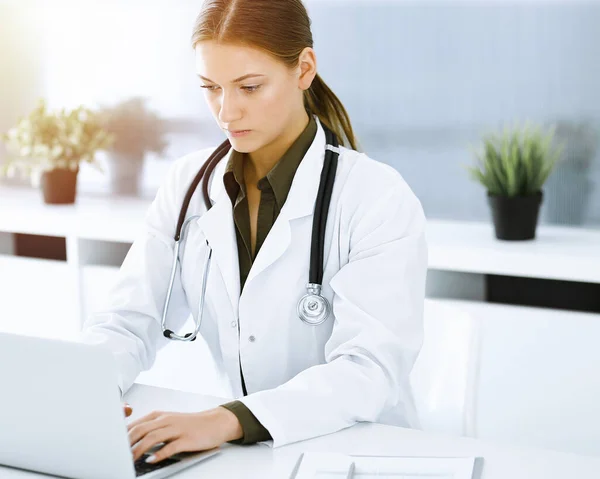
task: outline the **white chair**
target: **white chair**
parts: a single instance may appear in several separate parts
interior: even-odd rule
[[[424,313],[424,342],[410,377],[422,430],[464,436],[474,436],[479,347],[479,324],[471,316],[461,309],[437,299],[426,299]]]
[[[464,302],[456,306],[471,314],[480,325],[481,345],[478,370],[476,438],[518,446],[545,448],[574,453],[600,456],[600,382],[597,375],[600,370],[600,314],[473,302]]]
[[[596,314],[458,300],[427,300],[425,310],[425,342],[412,376],[418,408],[424,430],[466,435],[513,446],[545,448],[580,454],[600,456],[600,382],[596,379],[600,367],[600,349],[597,344],[600,333],[600,315]]]

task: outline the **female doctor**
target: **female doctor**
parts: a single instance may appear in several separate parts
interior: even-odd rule
[[[157,462],[179,452],[213,449],[227,442],[246,444],[265,441],[274,447],[337,431],[363,420],[410,427],[418,425],[408,377],[421,345],[427,251],[424,235],[425,218],[419,201],[396,170],[355,151],[356,142],[346,109],[318,75],[309,18],[301,0],[206,0],[195,24],[192,38],[198,76],[214,118],[229,140],[219,147],[192,153],[175,162],[147,213],[145,231],[132,245],[109,297],[108,307],[90,317],[82,334],[85,341],[110,347],[119,366],[121,392],[126,392],[141,371],[152,367],[159,338],[192,340],[197,331],[205,340],[221,372],[227,375],[236,400],[209,411],[189,414],[155,412],[128,425],[134,460],[159,443],[166,444],[149,462]],[[209,158],[213,163],[208,180],[190,187]],[[194,332],[178,331],[191,313],[199,328]],[[192,370],[203,365],[187,365]]]

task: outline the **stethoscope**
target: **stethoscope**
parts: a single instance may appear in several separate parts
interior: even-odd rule
[[[309,281],[306,287],[307,292],[299,301],[297,305],[297,313],[299,318],[307,324],[314,326],[324,323],[331,314],[331,304],[321,293],[322,289],[325,231],[340,150],[337,138],[328,128],[322,125],[325,132],[326,142],[325,155],[314,212],[312,230]],[[181,246],[188,228],[191,221],[200,218],[199,214],[186,219],[185,218],[191,199],[199,184],[202,180],[202,193],[207,210],[212,207],[208,191],[209,179],[216,166],[231,148],[230,142],[226,139],[211,155],[198,172],[191,184],[184,198],[174,238],[174,256],[167,293],[164,305],[161,324],[164,336],[169,339],[185,341],[194,341],[200,330],[205,300],[206,288],[212,254],[212,249],[207,240],[207,252],[205,257],[198,316],[198,320],[194,320],[195,327],[194,332],[181,336],[166,328],[166,320],[171,296],[174,284]]]

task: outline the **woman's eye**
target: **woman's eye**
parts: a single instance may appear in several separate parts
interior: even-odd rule
[[[205,89],[209,91],[215,91],[218,87],[214,85],[201,85],[201,88]]]
[[[247,86],[242,86],[242,89],[247,92],[250,93],[255,91],[259,89],[261,85],[251,85]]]

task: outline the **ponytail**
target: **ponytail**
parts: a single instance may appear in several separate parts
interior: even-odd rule
[[[321,122],[331,130],[337,137],[340,143],[345,146],[350,146],[353,150],[358,150],[358,143],[355,136],[348,113],[342,103],[330,88],[326,84],[321,77],[317,74],[314,79],[311,86],[305,93],[305,107],[309,113],[317,115]]]

